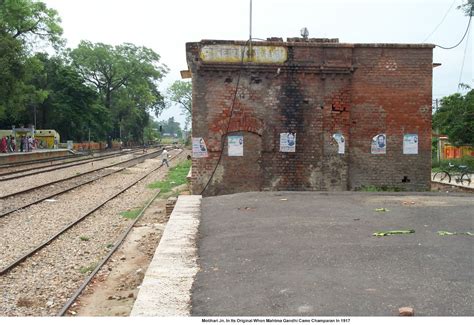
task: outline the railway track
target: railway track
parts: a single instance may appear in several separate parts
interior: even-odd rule
[[[18,270],[22,268],[22,263],[28,260],[28,258],[40,253],[54,242],[56,245],[65,246],[70,245],[74,246],[76,244],[67,242],[63,236],[66,236],[69,232],[73,232],[75,228],[85,221],[89,217],[112,201],[116,199],[122,194],[129,190],[138,183],[159,170],[163,166],[159,166],[153,168],[137,179],[134,180],[94,207],[67,225],[44,241],[16,259],[0,270],[0,275],[3,277],[7,276],[10,280],[15,277],[20,273],[25,272],[32,274],[28,269]],[[108,252],[105,257],[101,256],[101,261],[96,266],[93,272],[83,280],[82,284],[78,287],[78,283],[74,283],[75,291],[73,295],[69,294],[67,301],[56,315],[63,315],[88,284],[92,280],[94,276],[118,248],[134,225],[146,209],[157,196],[159,193],[155,193],[154,197],[148,201],[146,205],[140,212],[137,218],[126,227],[125,231],[121,231],[119,236],[115,237],[114,243]],[[180,156],[183,152],[179,152],[170,159],[170,162]],[[45,261],[49,267],[54,267],[51,261]],[[31,265],[25,265],[26,268],[37,265],[34,263],[26,263]],[[59,266],[63,262],[60,257],[57,262]],[[106,228],[100,231],[105,237]],[[6,286],[5,281],[3,281],[2,286]],[[69,234],[72,239],[74,235]],[[11,277],[8,275],[13,272]]]
[[[162,151],[160,148],[159,150],[110,165],[106,166],[66,178],[54,181],[35,187],[8,194],[0,197],[0,201],[2,208],[0,211],[0,219],[19,210],[23,209],[51,198],[70,191],[103,178],[122,171],[147,159],[157,157]],[[107,170],[124,164],[126,165],[112,170]],[[60,188],[57,183],[62,183]],[[36,191],[39,194],[31,194]]]
[[[15,179],[28,176],[61,169],[80,165],[85,164],[91,162],[99,161],[107,159],[140,151],[138,148],[137,150],[116,152],[110,154],[102,155],[95,157],[91,157],[87,156],[79,157],[75,159],[71,157],[68,159],[74,159],[71,161],[64,161],[57,163],[53,164],[53,162],[40,166],[35,166],[21,169],[17,169],[5,171],[2,167],[2,173],[0,173],[0,182],[8,180]],[[18,174],[22,174],[23,175],[14,176]],[[26,172],[33,171],[30,173]]]

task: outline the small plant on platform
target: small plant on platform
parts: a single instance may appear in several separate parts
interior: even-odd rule
[[[400,192],[401,190],[401,188],[391,186],[381,185],[383,186],[366,185],[362,185],[358,191],[367,192]]]
[[[88,241],[91,239],[89,237],[85,236],[81,236],[79,237],[81,241]]]

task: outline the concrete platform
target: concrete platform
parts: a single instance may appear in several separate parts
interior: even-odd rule
[[[51,158],[62,157],[75,154],[72,151],[67,149],[37,149],[37,150],[29,152],[0,153],[0,165],[20,162]]]
[[[474,316],[474,237],[465,234],[441,236],[436,232],[441,230],[462,233],[474,231],[474,196],[469,194],[407,193],[374,193],[268,192],[264,193],[244,193],[203,199],[198,244],[200,270],[193,285],[191,315],[199,316],[397,316],[399,307],[414,307],[416,316]],[[416,233],[381,237],[372,236],[375,231],[414,229]],[[387,212],[376,212],[376,208],[387,208]]]
[[[473,316],[474,270],[474,237],[462,233],[474,232],[474,196],[470,194],[423,193],[299,192],[262,192],[237,194],[215,197],[181,196],[171,216],[153,260],[147,271],[131,316],[397,316],[399,307],[414,307],[416,316]],[[373,232],[414,228],[414,234],[374,237]],[[461,234],[440,236],[437,232],[443,230]],[[376,212],[376,208],[386,208],[386,212]]]
[[[201,196],[180,196],[171,215],[152,261],[147,270],[130,316],[190,316],[190,294],[193,281],[198,270],[197,259],[197,249],[195,245],[199,224]]]

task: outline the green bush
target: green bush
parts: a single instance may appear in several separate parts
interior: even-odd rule
[[[463,165],[468,166],[469,170],[474,171],[474,157],[471,157],[467,156],[459,159],[452,159],[442,160],[438,163],[437,159],[432,161],[432,166],[433,170],[440,170],[449,168],[449,163],[453,164],[456,166]]]
[[[369,192],[400,192],[402,189],[398,187],[393,186],[381,185],[383,186],[367,185],[362,185],[361,187],[356,189],[356,191]]]

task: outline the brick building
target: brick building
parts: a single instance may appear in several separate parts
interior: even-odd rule
[[[281,39],[273,38],[263,42],[253,42],[250,47],[248,42],[203,40],[199,43],[186,43],[187,63],[192,76],[193,90],[193,113],[192,122],[193,150],[192,187],[195,193],[200,193],[213,175],[203,195],[211,195],[260,190],[321,190],[334,191],[359,189],[364,186],[384,186],[408,190],[428,190],[430,186],[431,150],[432,44],[353,44],[339,43],[337,39],[307,39],[293,38],[284,43]]]

